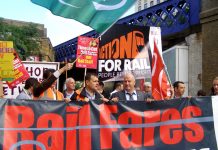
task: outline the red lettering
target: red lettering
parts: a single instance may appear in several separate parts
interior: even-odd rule
[[[72,128],[77,126],[78,114],[75,112],[78,112],[79,108],[75,106],[67,106],[66,109],[67,115],[66,113],[66,127],[68,128]],[[75,130],[68,130],[70,131],[66,131],[66,150],[76,150],[77,148],[77,134],[76,136],[77,131]],[[72,114],[67,114],[69,113],[70,113]]]
[[[140,46],[144,46],[144,35],[142,32],[138,31],[132,31],[134,32],[130,32],[125,35],[120,36],[119,38],[113,39],[99,48],[99,59],[116,59],[133,58],[137,57],[139,52],[138,47]]]
[[[104,105],[99,106],[100,114],[100,125],[115,125],[117,124],[116,120],[112,120],[111,118],[111,114],[113,113],[117,113],[117,105],[106,105],[102,104]],[[105,128],[107,129],[100,129],[100,141],[101,149],[112,149],[112,133],[115,131],[117,131],[117,128],[107,128],[109,129]]]
[[[176,144],[180,142],[182,140],[183,134],[182,129],[181,131],[182,125],[180,124],[169,124],[171,125],[166,125],[160,126],[160,137],[162,141],[166,144]],[[181,119],[179,111],[176,109],[168,109],[164,111],[162,115],[161,121],[164,122],[164,121],[177,120]]]
[[[154,133],[155,127],[147,127],[149,128],[144,128],[144,146],[154,146]],[[152,123],[159,122],[160,120],[160,110],[156,110],[158,111],[148,111],[144,112],[145,119],[145,123]]]
[[[132,52],[131,54],[132,46],[132,41],[135,41],[131,38],[133,38],[132,32],[131,32],[126,35],[120,37],[120,59],[129,58],[131,58]],[[127,35],[127,39],[126,37]]]
[[[34,114],[31,108],[30,107],[22,106],[5,106],[5,114],[4,119],[5,117],[4,127],[7,128],[16,128],[14,129],[21,128],[28,128],[32,126],[34,122]],[[20,129],[18,130],[7,131],[9,130],[4,131],[4,138],[3,149],[5,150],[9,150],[11,146],[15,144],[19,141],[29,140],[33,140],[33,135],[32,131],[27,131]],[[33,145],[21,145],[20,148],[22,150],[31,150],[33,149]],[[20,139],[17,138],[20,137]]]
[[[121,131],[120,134],[120,142],[122,146],[122,147],[127,149],[132,147],[134,148],[141,147],[142,145],[142,128],[129,128],[131,129],[126,129]],[[118,119],[118,123],[121,125],[136,124],[141,124],[142,122],[142,118],[139,113],[135,112],[125,112],[120,115]]]
[[[185,123],[184,125],[188,128],[192,130],[190,131],[185,131],[184,135],[187,141],[192,142],[198,142],[202,140],[203,140],[204,136],[204,132],[203,128],[200,124],[194,123]],[[189,106],[185,108],[184,108],[182,112],[182,118],[185,119],[189,119],[193,117],[201,116],[202,114],[202,112],[200,108],[195,106]]]
[[[91,148],[91,129],[79,129],[79,144],[80,150],[90,150]],[[79,114],[79,125],[82,126],[86,126],[91,125],[91,119],[90,115],[91,117],[90,110],[90,105],[86,104],[88,105],[85,105],[80,109]]]
[[[144,46],[145,45],[144,42],[144,34],[142,32],[138,31],[133,31],[133,33],[131,34],[133,34],[132,49],[132,56],[130,57],[134,58],[139,54],[139,50],[138,47],[140,46]]]
[[[37,137],[37,141],[41,142],[46,148],[46,150],[62,150],[64,145],[63,141],[62,141],[64,138],[64,131],[59,130],[55,131],[57,130],[53,131],[46,131],[42,133]],[[62,116],[56,114],[48,113],[50,114],[45,114],[39,117],[37,123],[37,128],[62,128],[64,127],[63,122]],[[41,148],[37,147],[38,150],[41,150]],[[61,141],[63,142],[60,142]]]

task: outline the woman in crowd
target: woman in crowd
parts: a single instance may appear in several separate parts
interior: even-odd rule
[[[211,90],[211,95],[217,95],[218,97],[218,76],[214,78],[216,79],[213,80],[213,86]]]

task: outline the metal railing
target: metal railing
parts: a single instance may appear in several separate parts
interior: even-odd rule
[[[152,7],[148,8],[126,17],[119,20],[118,20],[117,24],[137,25],[144,26],[152,26],[161,27],[162,36],[165,36],[177,33],[189,28],[192,26],[200,23],[200,19],[199,17],[201,5],[201,1],[199,0],[169,0],[167,1],[159,4]],[[72,59],[75,59],[76,55],[77,43],[77,38],[75,38],[54,47],[56,61],[60,61],[59,62]],[[94,30],[87,33],[83,34],[83,36],[94,37],[98,37],[98,32],[97,34]]]

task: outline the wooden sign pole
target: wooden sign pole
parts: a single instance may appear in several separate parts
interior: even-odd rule
[[[3,83],[1,77],[0,79],[0,98],[4,98],[3,89]]]

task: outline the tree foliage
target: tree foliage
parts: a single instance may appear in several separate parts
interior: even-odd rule
[[[5,23],[1,17],[0,19],[0,40],[5,41],[13,41],[14,45],[14,47],[22,60],[25,60],[26,57],[33,55],[40,55],[40,40],[39,31],[36,26],[36,25],[31,23],[26,26],[18,26]]]

